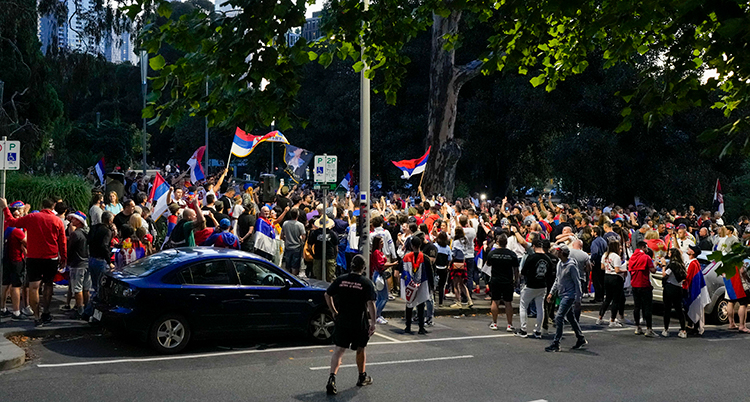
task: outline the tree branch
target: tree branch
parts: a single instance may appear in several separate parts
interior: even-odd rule
[[[454,73],[455,75],[455,81],[456,85],[460,88],[461,86],[481,73],[484,62],[479,60],[475,60],[462,66],[456,68]]]

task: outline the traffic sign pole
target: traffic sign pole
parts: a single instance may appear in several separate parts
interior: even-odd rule
[[[7,142],[7,136],[2,136],[2,145],[0,149],[0,155],[3,159],[2,169],[0,173],[0,198],[5,198],[6,194],[6,172],[5,165],[8,158]],[[4,256],[4,234],[5,230],[4,215],[4,211],[0,211],[0,257]],[[3,286],[3,274],[4,264],[0,263],[0,290]],[[5,294],[0,294],[0,297],[5,297]],[[17,156],[15,160],[21,160]]]
[[[323,193],[323,204],[324,208],[321,222],[322,222],[323,245],[322,250],[322,280],[326,282],[327,274],[327,267],[326,250],[327,246],[326,227],[326,221],[327,217],[326,213],[327,207],[327,190],[328,189],[324,188]]]

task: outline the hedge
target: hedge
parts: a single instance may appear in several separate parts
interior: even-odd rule
[[[88,206],[91,196],[92,184],[87,182],[81,177],[73,175],[55,176],[38,176],[26,174],[9,173],[7,176],[6,189],[6,198],[9,203],[19,200],[31,205],[31,210],[36,210],[41,209],[41,203],[44,198],[51,197],[60,197],[72,208],[88,213]]]

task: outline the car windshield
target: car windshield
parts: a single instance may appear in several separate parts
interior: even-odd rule
[[[171,253],[160,252],[162,253],[157,253],[138,260],[122,268],[122,272],[123,274],[141,277],[146,276],[152,273],[170,265],[174,260],[175,256]]]

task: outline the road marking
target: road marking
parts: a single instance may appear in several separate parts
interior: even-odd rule
[[[541,399],[537,399],[539,400],[528,401],[531,402],[548,402],[547,400]]]
[[[719,339],[707,339],[707,341],[712,342],[731,341],[746,340],[750,339],[750,337],[745,336],[743,337],[721,338]]]
[[[464,355],[460,356],[439,357],[433,358],[415,359],[405,360],[392,361],[380,362],[367,362],[367,366],[385,365],[394,364],[402,364],[424,362],[440,361],[449,360],[465,359],[475,357],[472,355]],[[310,367],[310,370],[320,370],[329,369],[331,366],[320,366],[316,367]],[[356,367],[356,364],[345,364],[340,366],[340,368]]]
[[[373,334],[383,338],[391,341],[396,343],[400,343],[401,341],[397,339],[380,333],[376,332]]]
[[[306,346],[275,348],[265,349],[239,350],[199,354],[195,354],[172,356],[166,356],[142,358],[132,358],[94,361],[84,361],[63,363],[43,364],[36,364],[40,368],[51,368],[101,365],[125,363],[141,363],[161,361],[183,360],[203,358],[265,353],[303,350],[330,349],[333,345],[312,345]],[[443,338],[426,338],[410,340],[403,340],[396,342],[391,341],[371,342],[367,345],[394,345],[394,343],[402,344],[421,343],[468,340],[477,339],[486,339],[510,337],[515,335],[511,333],[505,333],[503,334],[495,334],[451,337]],[[612,332],[632,330],[632,328],[619,328],[615,329],[602,329],[583,331],[585,333],[608,332]]]
[[[592,316],[583,314],[581,314],[581,317],[589,318],[590,319],[597,320],[600,318]]]

